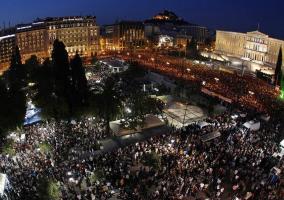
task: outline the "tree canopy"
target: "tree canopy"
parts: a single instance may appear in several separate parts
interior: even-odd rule
[[[4,77],[0,79],[0,133],[3,137],[8,130],[16,128],[18,126],[22,126],[23,124],[26,112],[26,94],[24,88],[26,85],[26,74],[23,66],[21,62],[21,58],[18,47],[16,47],[13,54],[11,61],[11,65],[4,75]]]

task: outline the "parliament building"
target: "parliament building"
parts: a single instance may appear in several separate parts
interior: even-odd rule
[[[267,35],[262,33],[258,31],[243,33],[223,31],[217,31],[216,36],[215,53],[221,54],[226,56],[230,56],[234,57],[239,58],[245,61],[249,61],[257,64],[274,68],[277,61],[280,48],[284,46],[284,41],[277,39],[272,38]],[[284,62],[284,56],[283,58],[283,64]]]

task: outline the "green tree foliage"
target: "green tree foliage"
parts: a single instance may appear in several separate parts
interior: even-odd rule
[[[27,73],[27,76],[28,80],[31,80],[32,78],[35,74],[34,74],[37,70],[37,69],[40,65],[40,63],[36,55],[32,55],[30,58],[25,61],[25,69]]]
[[[284,76],[282,76],[281,83],[281,90],[280,99],[283,100],[284,100]]]
[[[105,180],[105,176],[103,170],[101,169],[96,169],[90,176],[90,181],[92,184],[96,184],[97,181],[101,182],[101,181]]]
[[[35,74],[34,81],[36,83],[36,87],[37,91],[34,100],[37,106],[42,109],[42,115],[47,118],[54,117],[56,120],[61,119],[70,119],[72,115],[73,111],[72,92],[72,84],[71,69],[69,65],[68,54],[63,43],[59,40],[55,40],[53,45],[52,58],[52,62],[48,59],[44,61],[43,65],[37,69]]]
[[[108,134],[110,133],[110,129],[109,122],[114,119],[119,115],[121,111],[122,105],[121,97],[119,92],[117,89],[116,81],[113,77],[109,77],[101,87],[97,90],[95,94],[93,94],[93,98],[94,104],[92,105],[95,112],[98,116],[104,120],[106,129],[106,133]]]
[[[75,106],[78,102],[79,105],[83,105],[87,104],[88,89],[87,78],[86,80],[85,70],[83,66],[82,61],[79,55],[80,54],[76,54],[74,58],[72,59],[70,64],[72,73],[72,96],[74,100]]]
[[[52,63],[49,59],[46,59],[43,63],[43,65],[38,68],[37,69],[33,80],[36,84],[36,94],[33,99],[33,100],[37,107],[41,108],[42,112],[41,113],[44,118],[48,118],[53,117],[56,119],[62,118],[66,118],[68,115],[68,106],[65,100],[60,96],[56,96],[55,89],[55,76]]]
[[[22,126],[24,119],[26,111],[26,95],[23,89],[26,85],[25,80],[26,76],[24,68],[21,62],[21,58],[20,56],[19,49],[16,47],[11,60],[11,65],[4,75],[6,80],[1,79],[0,82],[0,133],[3,137],[7,130],[12,130],[18,126]]]
[[[52,57],[54,74],[55,76],[55,94],[59,97],[65,97],[68,101],[70,96],[71,82],[71,70],[69,65],[68,54],[65,48],[65,47],[64,43],[58,40],[55,40],[53,46]]]
[[[45,178],[41,178],[38,183],[37,188],[38,186],[39,195],[39,199],[44,200],[59,200],[61,197],[60,187],[58,183],[56,181]]]
[[[24,87],[26,86],[26,71],[24,66],[21,61],[21,57],[20,54],[19,49],[20,48],[16,47],[12,55],[10,68],[9,69],[6,73],[7,73],[6,77],[7,77],[9,85],[9,88],[14,91],[18,91]]]
[[[156,99],[152,98],[144,93],[138,90],[135,91],[132,91],[126,102],[127,107],[125,108],[122,124],[123,126],[133,130],[136,130],[137,127],[143,127],[147,114],[151,114],[158,115],[162,113],[163,105],[164,104]]]

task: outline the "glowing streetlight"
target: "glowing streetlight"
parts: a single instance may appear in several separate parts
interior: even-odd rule
[[[217,81],[218,83],[219,80],[220,79],[215,77],[215,79],[214,77],[215,81]]]
[[[128,57],[130,54],[128,51],[127,53]]]
[[[140,53],[138,56],[139,60],[141,57]]]
[[[152,56],[151,60],[154,61],[155,60]]]
[[[206,85],[206,81],[202,81],[202,85],[205,86]]]
[[[165,63],[168,65],[170,65],[170,63],[168,62]]]
[[[185,69],[189,72],[192,70],[189,68]]]

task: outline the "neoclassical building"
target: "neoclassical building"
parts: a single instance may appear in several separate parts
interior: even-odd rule
[[[245,61],[249,61],[257,64],[274,68],[277,61],[278,56],[280,47],[284,48],[284,41],[272,38],[267,35],[262,33],[258,31],[243,33],[223,31],[217,31],[216,36],[215,52],[222,55],[235,57],[240,58]],[[283,58],[283,64],[284,62],[284,56]]]
[[[35,55],[42,60],[51,56],[54,40],[58,39],[64,42],[69,56],[74,56],[78,52],[81,57],[91,57],[97,54],[100,49],[100,32],[99,27],[96,22],[96,17],[92,16],[73,16],[69,17],[60,17],[40,19],[28,24],[21,24],[16,26],[12,33],[0,33],[0,74],[9,67],[12,51],[18,45],[23,62],[31,57],[31,55]]]
[[[90,57],[96,54],[99,50],[99,28],[96,23],[96,18],[92,16],[80,17],[82,16],[73,16],[71,17],[64,17],[40,19],[36,21],[31,24],[18,26],[16,30],[16,42],[19,47],[23,60],[27,59],[32,55],[36,55],[40,58],[45,58],[51,55],[54,40],[58,39],[64,42],[66,49],[70,56],[74,56],[77,51],[82,57]]]

